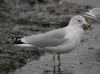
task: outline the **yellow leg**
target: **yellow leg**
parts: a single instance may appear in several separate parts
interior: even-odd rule
[[[54,68],[54,73],[52,74],[60,74],[60,54],[57,54],[56,56],[55,52],[53,56]]]
[[[58,67],[58,74],[60,74],[60,64],[61,66],[60,59],[60,54],[58,54],[58,62],[59,60]]]
[[[54,70],[53,74],[56,74],[56,70],[55,59],[56,54],[54,52],[53,56],[53,60]]]

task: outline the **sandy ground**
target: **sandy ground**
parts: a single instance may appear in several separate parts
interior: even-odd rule
[[[20,0],[17,2],[16,0],[14,4],[13,2],[15,1],[11,0],[9,1],[5,0],[2,0],[0,3],[0,74],[8,74],[10,71],[10,74],[52,74],[53,67],[52,60],[52,54],[44,54],[44,51],[34,50],[32,48],[28,48],[14,47],[12,43],[10,43],[8,37],[11,36],[23,36],[35,34],[45,32],[56,28],[63,27],[67,25],[69,20],[72,15],[80,14],[80,10],[82,10],[89,11],[87,10],[92,7],[89,6],[79,5],[71,3],[63,2],[65,3],[60,4],[56,2],[50,2],[52,1],[45,3],[40,3],[38,8],[37,4],[35,4],[31,2],[28,2],[31,0],[25,0],[25,2],[24,2]],[[100,31],[99,33],[100,28],[99,24],[93,24],[94,28],[92,31],[90,31],[86,32],[82,41],[82,44],[76,49],[70,53],[61,55],[61,61],[62,65],[61,66],[61,70],[62,74],[99,74],[100,72],[99,73],[100,54],[99,56],[100,50]]]
[[[67,54],[62,54],[61,57],[61,74],[100,74],[100,25],[98,24],[94,24],[92,25],[93,27],[92,31],[87,31],[84,36],[82,43],[80,46],[80,47],[77,48],[71,52]],[[52,74],[53,70],[52,54],[46,54],[43,56],[41,56],[39,60],[35,60],[27,64],[23,67],[20,67],[22,68],[16,70],[13,74]]]

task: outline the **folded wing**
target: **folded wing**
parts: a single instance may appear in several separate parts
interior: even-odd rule
[[[44,33],[30,36],[25,37],[21,39],[23,42],[29,44],[40,47],[54,46],[57,46],[64,43],[66,40],[64,37],[65,36],[65,32],[64,28],[60,29],[59,29],[51,31]]]

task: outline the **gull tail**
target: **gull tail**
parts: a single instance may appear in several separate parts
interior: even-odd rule
[[[21,39],[24,37],[12,37],[10,36],[9,38],[14,45],[14,46],[18,46],[27,47],[32,47],[32,45],[30,44],[24,43]]]
[[[9,39],[11,39],[14,44],[26,44],[22,41],[21,40],[22,37],[11,37],[10,35]]]

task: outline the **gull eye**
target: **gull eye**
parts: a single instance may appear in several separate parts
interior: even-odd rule
[[[81,20],[78,20],[78,22],[81,22]]]

